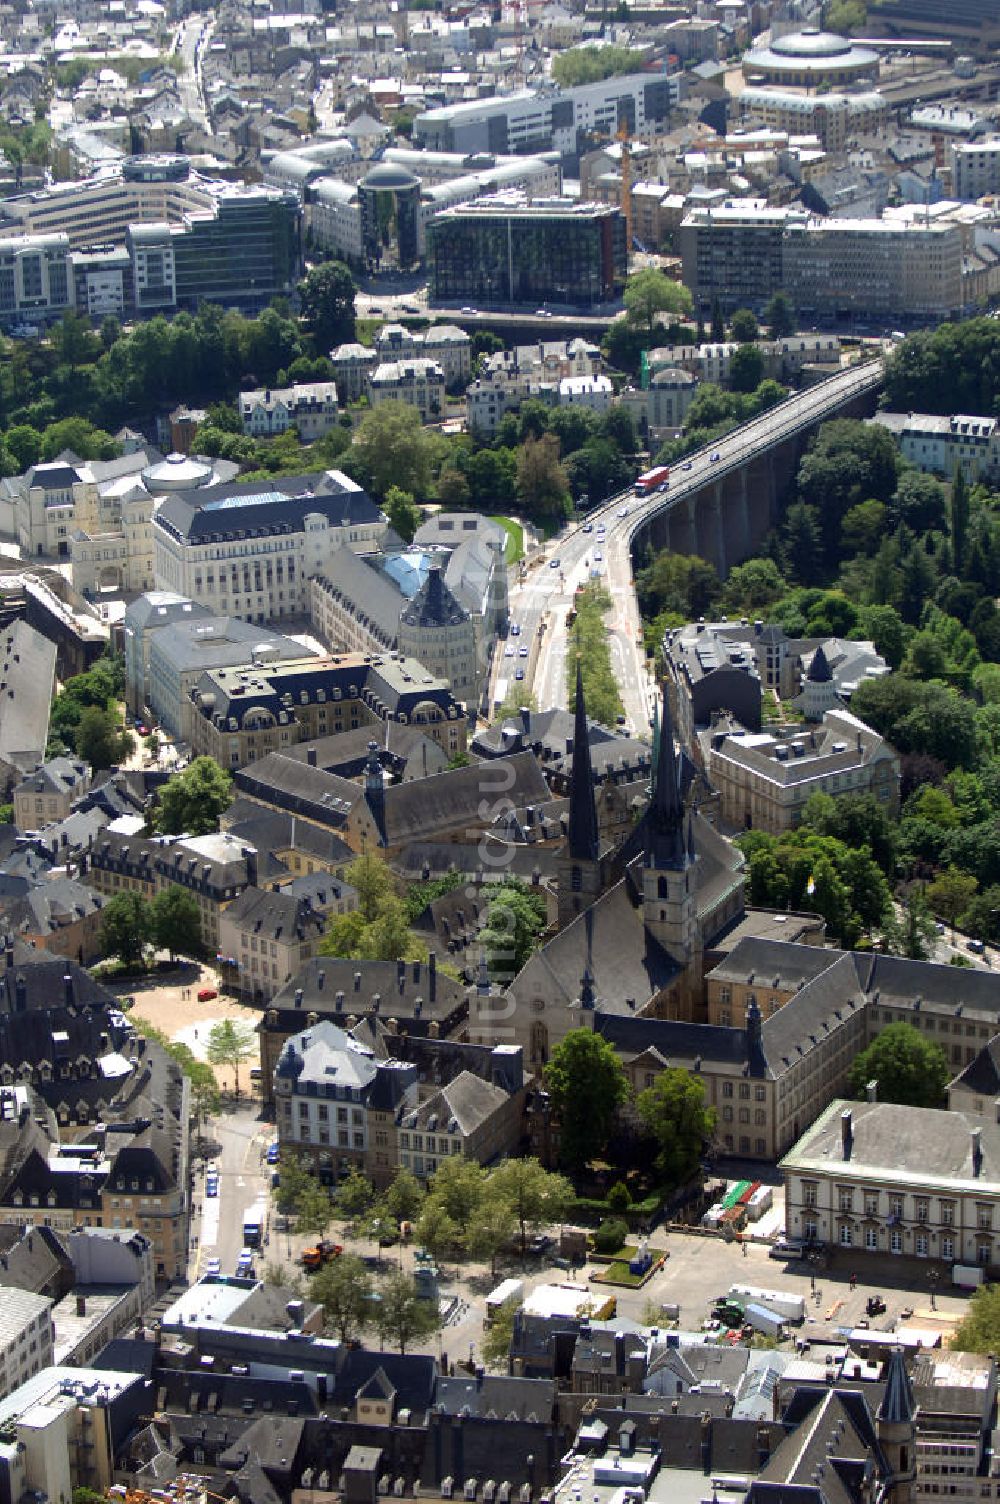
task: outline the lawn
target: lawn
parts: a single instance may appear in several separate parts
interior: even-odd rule
[[[497,515],[489,518],[504,528],[506,535],[505,557],[508,565],[520,562],[524,554],[524,537],[522,525],[513,518]]]
[[[652,1248],[648,1250],[653,1261],[643,1274],[632,1274],[629,1265],[629,1259],[634,1256],[637,1250],[632,1248],[627,1248],[620,1251],[620,1255],[591,1275],[591,1279],[596,1283],[610,1284],[634,1289],[641,1288],[661,1267],[666,1257],[665,1251]]]

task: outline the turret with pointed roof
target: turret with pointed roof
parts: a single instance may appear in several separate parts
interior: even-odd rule
[[[887,1496],[892,1504],[909,1504],[915,1491],[915,1423],[916,1407],[902,1347],[894,1347],[890,1353],[885,1374],[885,1391],[876,1418],[877,1436],[892,1473]]]

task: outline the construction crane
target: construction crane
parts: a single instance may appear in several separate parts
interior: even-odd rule
[[[630,256],[633,248],[633,207],[632,198],[631,159],[629,146],[630,136],[627,124],[623,121],[617,133],[617,139],[621,146],[621,206],[625,222],[627,255]]]

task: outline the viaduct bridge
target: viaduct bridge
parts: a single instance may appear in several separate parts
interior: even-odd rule
[[[713,563],[723,579],[730,568],[755,552],[778,519],[777,506],[794,476],[809,436],[820,423],[835,417],[865,417],[873,414],[885,372],[881,358],[864,361],[796,394],[671,469],[669,492],[657,494],[621,523],[631,550],[646,544],[684,554],[697,554]]]
[[[628,721],[641,735],[651,714],[651,693],[633,577],[633,563],[648,546],[701,556],[714,564],[720,576],[758,550],[778,518],[778,509],[812,431],[824,421],[841,416],[865,417],[873,413],[885,373],[882,359],[874,358],[844,370],[796,394],[672,467],[668,491],[637,500],[631,489],[613,497],[562,536],[549,550],[559,569],[534,569],[512,598],[512,614],[525,638],[538,646],[531,656],[532,689],[540,706],[566,706],[566,618],[575,590],[600,563],[614,604],[607,621],[612,663]],[[603,522],[606,534],[601,554],[595,526]]]

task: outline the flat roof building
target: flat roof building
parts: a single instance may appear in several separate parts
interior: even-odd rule
[[[552,303],[575,307],[589,307],[615,300],[623,289],[627,268],[624,218],[619,209],[604,205],[582,204],[566,199],[526,200],[521,195],[505,194],[444,211],[428,230],[431,295],[448,303],[471,299],[488,306]]]

